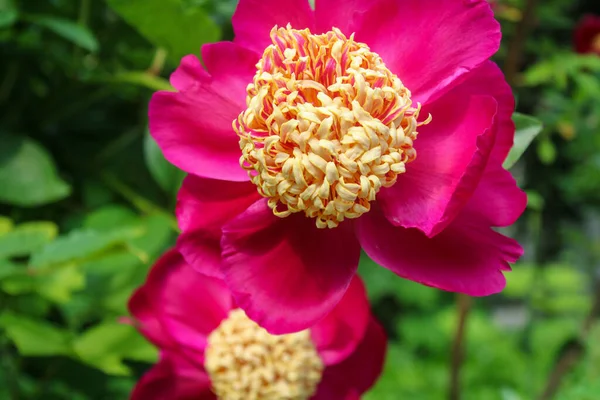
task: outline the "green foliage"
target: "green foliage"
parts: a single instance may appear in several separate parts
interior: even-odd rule
[[[198,54],[202,44],[217,41],[219,37],[219,28],[204,11],[196,7],[186,7],[181,0],[107,0],[109,5],[130,24],[136,28],[140,33],[156,46],[164,47],[175,61],[179,61],[184,56],[190,54]]]
[[[505,169],[510,169],[518,160],[536,137],[542,130],[543,127],[540,121],[532,117],[518,113],[513,114],[513,119],[516,129],[513,148],[512,148],[503,165]]]
[[[28,15],[22,17],[24,20],[43,27],[50,30],[60,36],[89,51],[94,52],[98,51],[99,47],[97,40],[91,32],[85,27],[66,19],[47,16],[40,16]]]
[[[21,206],[30,207],[37,206],[63,199],[71,193],[71,187],[57,175],[56,168],[50,156],[44,148],[34,141],[25,137],[0,133],[0,141],[2,145],[0,149],[0,188],[0,202]]]

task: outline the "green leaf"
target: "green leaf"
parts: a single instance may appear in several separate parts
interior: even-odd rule
[[[116,74],[112,77],[111,81],[115,82],[132,84],[147,88],[156,91],[160,90],[169,91],[174,91],[174,89],[168,81],[163,78],[153,75],[143,71],[130,71]]]
[[[0,326],[5,330],[6,334],[14,343],[21,355],[26,356],[36,356],[69,355],[73,353],[70,345],[71,335],[69,331],[62,329],[42,320],[31,319],[22,315],[17,315],[11,312],[5,311],[0,316]]]
[[[220,36],[219,26],[199,7],[185,7],[180,0],[107,0],[110,7],[151,42],[155,45],[167,49],[171,58],[177,62],[184,56],[188,54],[197,54],[202,44],[217,41]]]
[[[503,165],[504,169],[509,169],[516,163],[526,150],[537,135],[542,131],[543,127],[542,122],[533,117],[518,113],[513,113],[513,120],[516,126],[515,138],[514,139],[514,144]]]
[[[71,187],[58,177],[55,166],[48,152],[36,142],[28,138],[9,134],[0,134],[0,176],[0,202],[26,207],[35,207],[60,200],[68,196],[71,192]]]
[[[552,164],[556,160],[557,152],[556,148],[552,142],[547,136],[538,142],[537,150],[538,156],[541,162],[546,165]]]
[[[129,227],[107,232],[101,232],[90,230],[77,230],[59,238],[45,246],[39,251],[33,254],[30,263],[34,268],[40,268],[55,264],[60,264],[76,260],[82,260],[95,255],[116,245],[123,244],[128,240],[139,236],[143,231],[139,229]]]
[[[50,242],[55,238],[58,232],[58,228],[53,222],[32,222],[19,225],[13,230],[5,234],[0,234],[0,258],[6,258],[18,256],[25,256],[38,249]]]
[[[185,173],[167,161],[164,157],[156,142],[147,130],[144,141],[144,153],[146,164],[152,176],[162,189],[169,194],[174,196],[177,192],[185,176]]]
[[[9,232],[13,229],[13,223],[11,219],[6,217],[0,216],[0,235],[3,235]]]
[[[5,28],[10,26],[16,22],[18,18],[18,11],[14,4],[14,0],[0,0],[0,28]]]
[[[23,271],[23,267],[22,266],[12,262],[8,260],[1,260],[0,258],[0,280],[4,278],[19,274]]]
[[[36,286],[34,290],[41,296],[46,299],[58,304],[64,304],[69,302],[72,298],[74,292],[85,288],[85,276],[78,265],[70,264],[53,270],[52,273],[36,276],[35,282]]]
[[[84,26],[67,19],[60,18],[49,16],[44,16],[28,15],[25,19],[30,22],[51,30],[58,35],[91,52],[95,52],[99,49],[98,41],[90,30]]]
[[[118,323],[114,321],[106,321],[96,326],[91,328],[78,337],[74,343],[74,349],[80,360],[101,370],[108,374],[117,375],[129,375],[130,371],[123,363],[123,359],[128,359],[152,363],[156,362],[158,358],[158,353],[156,349],[142,338],[132,326]]]
[[[139,223],[140,218],[130,209],[126,207],[118,205],[108,205],[94,211],[86,216],[83,225],[84,228],[100,231],[109,231],[121,227],[133,225]]]

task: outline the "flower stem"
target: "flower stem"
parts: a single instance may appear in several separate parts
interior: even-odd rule
[[[456,307],[458,319],[456,331],[452,347],[450,373],[449,400],[459,400],[461,396],[460,385],[460,375],[462,364],[464,357],[464,347],[466,332],[466,324],[472,305],[472,298],[463,294],[456,294]]]

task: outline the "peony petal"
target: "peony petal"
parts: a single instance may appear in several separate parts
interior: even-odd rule
[[[252,82],[257,70],[256,65],[260,58],[260,55],[252,51],[242,47],[232,42],[219,42],[215,43],[206,44],[202,46],[202,57],[208,71],[213,79],[212,84],[216,87],[243,110],[246,106],[247,85]]]
[[[314,29],[314,14],[309,4],[308,0],[240,0],[236,10],[232,18],[232,23],[235,35],[234,41],[238,44],[262,55],[265,48],[271,44],[269,33],[274,26],[284,27],[289,23],[294,29],[303,29],[305,28]]]
[[[469,79],[452,91],[464,96],[475,95],[491,95],[498,101],[498,108],[495,121],[497,128],[496,139],[485,171],[470,201],[476,214],[485,220],[491,226],[507,226],[513,224],[525,209],[527,201],[526,195],[517,185],[512,175],[501,167],[513,144],[515,129],[512,119],[515,103],[511,88],[505,80],[502,71],[495,63],[488,61],[475,71],[469,74]]]
[[[188,175],[185,179],[178,194],[176,213],[179,226],[182,232],[178,240],[178,248],[188,263],[202,273],[216,277],[221,277],[220,264],[220,245],[221,229],[224,224],[242,212],[261,197],[258,193],[255,185],[249,182],[232,182],[209,179]]]
[[[227,283],[238,305],[256,322],[272,333],[279,334],[294,332],[309,328],[326,315],[336,306],[347,289],[357,268],[360,250],[350,223],[344,223],[334,229],[317,229],[314,220],[298,214],[285,218],[275,217],[267,205],[266,199],[261,199],[223,228],[223,238],[221,243],[223,251],[223,269]]]
[[[509,262],[515,262],[522,254],[522,249],[517,242],[494,231],[482,220],[470,212],[469,206],[442,232],[433,238],[429,238],[419,230],[396,227],[389,223],[381,212],[375,208],[357,222],[357,234],[364,250],[375,262],[389,269],[401,277],[444,290],[463,293],[473,296],[484,296],[500,292],[505,287],[505,279],[501,271],[510,270]]]
[[[492,151],[488,165],[502,164],[512,147],[515,133],[515,127],[512,117],[515,107],[515,102],[511,87],[507,83],[501,70],[493,61],[487,61],[480,67],[469,74],[467,80],[454,88],[452,92],[456,97],[463,96],[466,98],[473,95],[490,96],[494,97],[498,104],[498,108],[495,120],[497,128],[496,140]]]
[[[198,366],[191,363],[176,353],[170,353],[162,352],[160,361],[144,375],[136,385],[131,395],[131,400],[216,400],[216,396],[212,392],[210,388],[210,380],[206,373]]]
[[[170,77],[170,82],[173,87],[179,91],[183,91],[191,89],[202,83],[209,83],[211,78],[209,74],[204,70],[198,58],[194,55],[187,55],[182,58],[180,64]]]
[[[348,289],[341,300],[333,310],[324,318],[311,328],[311,336],[319,351],[320,356],[326,365],[332,365],[340,362],[349,356],[356,348],[363,338],[369,322],[370,316],[370,309],[369,304],[364,286],[359,277],[355,275]]]
[[[387,345],[386,335],[383,329],[375,319],[371,318],[363,339],[355,351],[344,361],[335,365],[327,366],[324,372],[322,380],[312,400],[324,400],[337,399],[352,400],[359,399],[361,394],[366,392],[376,381],[382,372]]]
[[[500,26],[486,0],[459,1],[455,0],[376,0],[365,2],[338,0],[318,0],[315,12],[319,29],[324,30],[333,26],[343,26],[346,34],[356,33],[356,40],[368,44],[372,50],[378,53],[391,71],[395,73],[412,92],[414,100],[423,103],[434,100],[463,75],[476,68],[498,51],[501,37]]]
[[[198,273],[186,263],[178,252],[171,250],[161,257],[152,269],[145,283],[136,293],[130,301],[130,312],[140,321],[140,331],[150,340],[160,347],[172,348],[176,347],[186,352],[190,352],[201,361],[208,334],[216,328],[232,307],[232,298],[223,282]]]
[[[496,129],[492,129],[498,103],[491,97],[473,96],[464,102],[465,98],[452,92],[424,110],[434,115],[431,124],[421,127],[418,139],[414,142],[418,158],[407,166],[407,172],[399,177],[397,183],[390,188],[382,190],[377,196],[386,217],[395,225],[410,228],[417,228],[429,236],[434,236],[444,229],[460,211],[474,192],[485,168],[494,143]],[[455,104],[462,104],[462,110],[457,110]]]
[[[230,98],[233,83],[222,87],[200,68],[199,63],[188,56],[183,59],[182,64],[174,74],[172,80],[175,86],[181,88],[179,92],[160,91],[154,94],[149,105],[149,123],[150,133],[157,142],[168,161],[187,172],[209,178],[237,181],[249,181],[247,173],[239,165],[240,151],[239,140],[232,127],[232,123],[245,108],[243,104]],[[231,97],[239,100],[240,91],[245,90],[245,86],[237,91]]]
[[[512,225],[521,215],[524,211],[527,205],[527,196],[525,192],[518,187],[516,181],[509,172],[505,170],[500,166],[496,164],[495,168],[488,166],[481,180],[467,206],[471,213],[486,222],[487,226],[502,227]]]

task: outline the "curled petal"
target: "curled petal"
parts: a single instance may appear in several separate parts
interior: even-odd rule
[[[393,226],[379,210],[375,209],[357,222],[357,234],[364,250],[375,262],[389,269],[401,277],[444,290],[463,293],[473,296],[484,296],[500,292],[504,287],[506,282],[502,272],[510,270],[509,263],[515,262],[522,254],[522,249],[517,242],[492,230],[486,222],[470,212],[468,206],[444,231],[431,239],[418,230]]]
[[[175,353],[163,352],[161,355],[161,360],[144,375],[136,385],[131,395],[131,400],[217,400],[210,388],[210,380],[206,373],[196,365],[191,363],[186,359]]]
[[[275,217],[264,198],[223,227],[222,251],[224,276],[237,304],[244,309],[247,315],[273,334],[289,333],[309,328],[331,311],[341,299],[348,287],[356,270],[361,251],[350,224],[342,224],[334,229],[317,229],[313,220],[297,214],[284,218]]]
[[[311,328],[311,332],[312,338],[317,347],[321,358],[326,365],[332,365],[340,362],[350,355],[356,348],[363,339],[366,330],[369,323],[370,315],[369,304],[364,286],[359,277],[355,276],[342,299],[332,311],[324,318]]]
[[[407,172],[399,177],[397,182],[390,188],[382,190],[378,195],[378,201],[388,219],[395,225],[407,228],[417,228],[429,236],[435,236],[449,224],[465,205],[475,190],[485,169],[494,144],[496,131],[493,126],[498,104],[492,97],[472,96],[466,103],[462,103],[462,110],[457,112],[453,102],[460,102],[464,97],[448,94],[426,110],[436,116],[431,124],[421,127],[415,146],[418,155],[415,161],[407,165]]]
[[[387,344],[386,336],[384,330],[375,319],[371,318],[364,336],[361,342],[353,353],[343,361],[337,364],[326,367],[323,377],[316,394],[312,400],[328,400],[333,399],[356,400],[374,384],[381,373],[383,368]]]
[[[415,100],[424,104],[434,100],[455,84],[459,82],[463,75],[475,69],[491,57],[498,50],[501,37],[500,26],[486,0],[376,0],[360,2],[356,0],[317,0],[315,13],[318,30],[329,30],[333,26],[339,27],[347,34],[356,33],[356,39],[369,45],[371,49],[380,55],[390,70],[395,73],[412,92]]]

